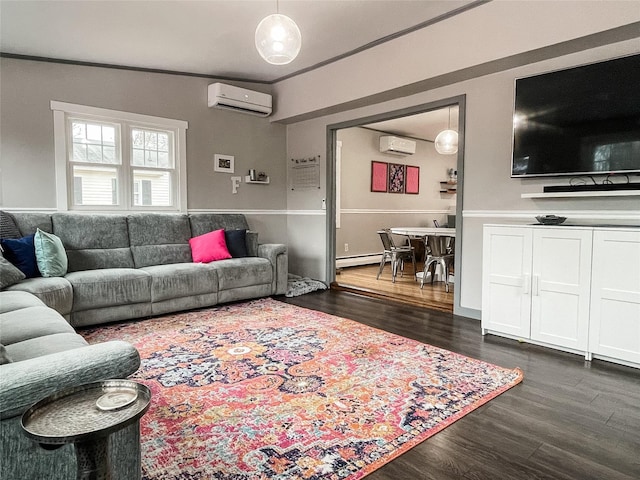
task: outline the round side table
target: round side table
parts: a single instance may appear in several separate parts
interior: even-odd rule
[[[77,480],[111,480],[111,471],[108,450],[108,439],[111,434],[124,428],[139,420],[146,412],[150,406],[151,394],[147,386],[128,380],[106,380],[67,389],[53,394],[38,402],[25,412],[22,417],[22,427],[25,434],[45,448],[49,446],[61,446],[68,443],[74,443],[77,460]]]

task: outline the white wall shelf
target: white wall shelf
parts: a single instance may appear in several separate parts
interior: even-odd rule
[[[252,184],[259,184],[266,185],[270,183],[270,178],[266,176],[266,180],[251,180],[250,176],[245,176],[245,183]]]
[[[564,198],[587,197],[619,197],[640,196],[640,190],[617,190],[615,191],[592,191],[570,192],[553,192],[531,193],[525,193],[521,194],[521,198]]]

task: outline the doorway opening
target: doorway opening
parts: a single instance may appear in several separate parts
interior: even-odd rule
[[[333,288],[343,289],[454,313],[460,304],[460,293],[462,229],[461,213],[464,176],[464,128],[465,96],[459,96],[404,109],[327,126],[327,277]],[[454,280],[447,293],[442,271],[430,271],[422,289],[414,276],[412,262],[406,262],[403,276],[397,275],[394,283],[388,263],[377,280],[383,247],[377,232],[380,228],[404,227],[435,228],[434,223],[442,227],[450,227],[455,237],[450,246],[456,245],[451,271]],[[454,154],[437,154],[433,143],[438,133],[445,129],[458,131],[458,151]],[[396,242],[413,244],[418,257],[417,272],[422,272],[428,249],[425,235],[394,236]],[[389,135],[404,142],[403,155],[390,154],[386,147]],[[386,174],[386,189],[380,188]],[[433,272],[436,281],[431,285],[430,276]],[[393,175],[400,171],[400,181]],[[391,169],[392,183],[388,184]]]

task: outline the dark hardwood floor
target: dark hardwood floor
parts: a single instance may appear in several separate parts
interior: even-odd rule
[[[288,303],[340,316],[505,367],[521,367],[524,372],[524,381],[368,476],[367,480],[404,480],[423,479],[446,480],[550,479],[595,480],[640,479],[640,370],[597,360],[586,362],[583,357],[493,336],[481,337],[479,321],[442,312],[370,298],[342,291],[323,291],[292,298],[278,298]]]

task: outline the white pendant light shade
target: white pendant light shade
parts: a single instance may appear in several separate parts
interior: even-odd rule
[[[458,149],[458,133],[454,130],[448,129],[444,130],[437,135],[435,139],[435,148],[438,153],[443,154],[453,154],[457,153]]]
[[[448,128],[440,132],[436,137],[434,142],[436,151],[440,154],[453,154],[457,153],[458,149],[458,132],[451,129],[451,106],[448,110],[449,119],[448,124]]]
[[[279,65],[287,64],[294,60],[300,51],[301,45],[301,34],[299,29],[295,22],[285,15],[277,14],[273,14],[266,17],[258,24],[255,34],[255,44],[258,51],[262,58],[270,64]]]

